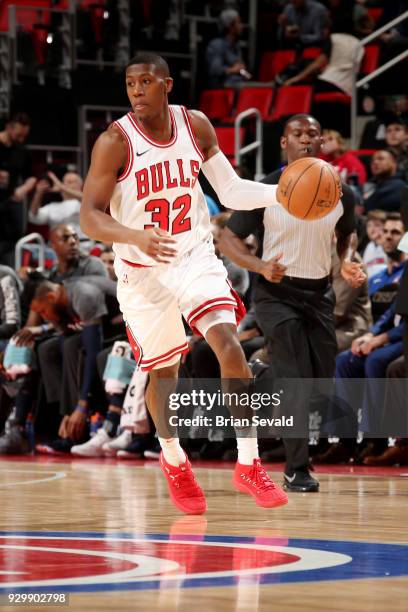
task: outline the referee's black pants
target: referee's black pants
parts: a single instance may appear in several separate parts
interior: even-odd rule
[[[259,276],[254,293],[255,315],[264,335],[270,360],[269,371],[264,375],[273,378],[330,378],[334,375],[337,346],[334,325],[333,313],[335,302],[334,294],[327,278],[315,280],[286,277],[279,283],[271,283]],[[286,465],[285,472],[289,473],[309,466],[308,436],[301,438],[287,438],[283,440],[286,452]],[[309,400],[307,396],[306,386],[299,383],[298,393],[293,394],[291,401],[299,405],[291,405],[290,409],[295,415],[308,408]],[[305,417],[308,424],[308,411]]]

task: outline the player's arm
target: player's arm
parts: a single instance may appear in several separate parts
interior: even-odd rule
[[[170,244],[176,242],[167,233],[158,228],[147,230],[140,230],[132,229],[121,224],[111,217],[106,211],[115,188],[118,177],[122,169],[126,166],[127,154],[126,144],[118,129],[112,126],[99,137],[93,149],[90,168],[85,182],[80,214],[80,221],[81,229],[92,239],[107,243],[123,243],[136,245],[144,252],[158,261],[164,263],[176,253]]]
[[[228,160],[220,150],[214,128],[206,116],[198,111],[189,111],[189,115],[197,142],[204,156],[204,161],[202,169],[224,207],[237,210],[249,210],[271,206],[277,203],[276,193],[278,185],[267,185],[239,178]]]

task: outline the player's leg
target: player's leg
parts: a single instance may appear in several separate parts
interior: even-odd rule
[[[236,325],[229,323],[216,322],[213,326],[215,315],[219,321],[224,314],[226,321],[231,315],[231,311],[217,311],[217,313],[208,313],[197,325],[198,329],[202,332],[219,360],[222,378],[223,390],[250,394],[252,386],[252,373],[245,359],[244,353],[238,339]],[[288,499],[284,491],[273,482],[266,471],[262,466],[259,458],[256,426],[244,427],[235,427],[237,441],[238,459],[234,470],[233,481],[235,488],[242,492],[252,495],[259,506],[266,507],[274,507],[286,504]],[[230,404],[229,408],[232,414],[236,412],[240,413],[239,406]]]
[[[159,434],[159,440],[162,450],[160,458],[160,465],[168,483],[170,497],[177,508],[188,514],[203,514],[206,509],[206,502],[204,494],[194,475],[189,461],[180,445],[176,428],[171,426],[168,419],[168,395],[176,390],[178,377],[179,358],[177,362],[169,366],[151,370],[149,374],[149,381],[146,391],[146,403]]]
[[[146,391],[146,404],[159,434],[159,440],[163,451],[160,458],[160,463],[167,480],[172,501],[181,510],[189,514],[201,514],[207,509],[204,494],[195,479],[189,462],[180,446],[176,429],[171,428],[167,414],[169,393],[174,392],[177,384],[180,355],[188,350],[183,323],[176,299],[167,285],[167,278],[171,273],[171,268],[167,266],[160,266],[156,269],[134,269],[128,266],[124,272],[118,264],[118,299],[127,324],[128,336],[137,365],[142,371],[149,372],[149,381]]]
[[[224,392],[233,385],[248,393],[251,389],[253,377],[238,339],[236,328],[239,317],[245,312],[239,297],[231,289],[227,281],[227,273],[221,261],[215,256],[212,245],[202,244],[191,253],[188,269],[184,276],[184,282],[177,291],[180,307],[184,317],[191,327],[205,338],[215,354],[220,364]],[[257,504],[266,507],[271,507],[287,503],[287,495],[273,483],[261,465],[258,452],[256,428],[251,427],[236,429],[238,444],[238,461],[234,475],[234,484],[238,489],[254,496]],[[239,407],[229,406],[232,413]]]

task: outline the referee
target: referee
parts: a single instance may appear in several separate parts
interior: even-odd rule
[[[233,262],[258,274],[253,295],[256,317],[265,337],[270,362],[269,376],[282,378],[333,378],[337,348],[333,317],[334,295],[330,285],[331,249],[334,233],[337,238],[337,250],[342,263],[341,274],[355,288],[363,283],[366,277],[360,264],[351,262],[354,251],[351,245],[355,224],[353,191],[344,184],[341,203],[328,215],[322,219],[311,221],[300,220],[292,216],[281,206],[233,213],[223,233],[219,247]],[[286,122],[280,143],[289,163],[301,158],[318,156],[322,145],[321,126],[311,115],[299,114],[293,116]],[[296,439],[285,439],[286,461],[283,486],[289,491],[309,492],[318,490],[320,484],[309,472],[308,438]],[[251,234],[256,234],[262,249],[256,255],[251,255],[243,240]],[[283,169],[279,169],[264,178],[263,183],[277,184]],[[304,403],[304,393],[297,393],[299,406],[293,406],[295,415]]]

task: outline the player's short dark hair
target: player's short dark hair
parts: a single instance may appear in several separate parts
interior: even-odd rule
[[[318,125],[320,132],[322,131],[321,125],[319,121],[313,116],[309,114],[305,113],[299,113],[289,117],[286,121],[283,127],[283,133],[285,133],[287,128],[292,122],[305,119],[312,120]]]
[[[24,126],[28,126],[28,128],[31,124],[29,116],[26,113],[22,112],[11,114],[7,121],[8,124],[14,124],[18,123]]]
[[[125,68],[125,71],[131,66],[138,64],[142,64],[153,65],[159,70],[166,76],[170,76],[170,71],[169,66],[166,60],[161,56],[155,53],[151,52],[139,52],[132,58],[131,58]]]

